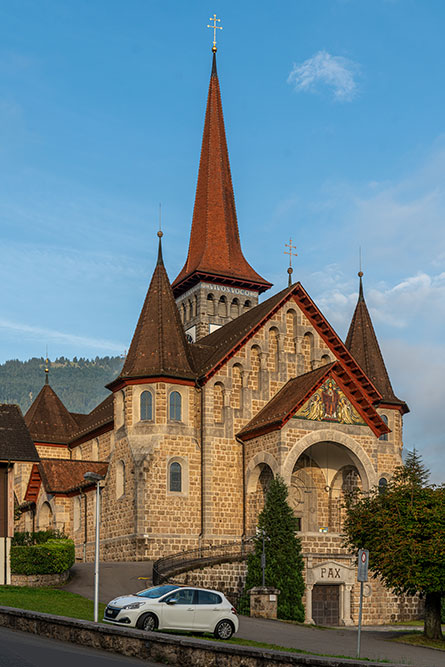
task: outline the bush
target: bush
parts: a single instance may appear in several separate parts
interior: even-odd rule
[[[73,541],[68,539],[50,539],[44,543],[32,545],[15,545],[11,547],[10,561],[12,573],[25,575],[61,573],[71,568],[75,561],[75,553]]]
[[[48,529],[35,532],[30,532],[26,531],[22,532],[15,532],[11,542],[12,546],[19,545],[28,545],[41,544],[53,539],[67,539],[68,536],[58,529]]]

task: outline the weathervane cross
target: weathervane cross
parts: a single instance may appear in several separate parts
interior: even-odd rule
[[[289,279],[288,283],[290,287],[291,283],[291,274],[293,273],[292,262],[292,256],[296,257],[297,255],[298,254],[291,251],[296,250],[296,246],[292,246],[292,240],[290,237],[289,244],[285,244],[285,248],[289,248],[289,251],[284,250],[284,254],[290,255],[289,256],[289,266],[287,270],[287,271],[289,275]]]
[[[217,49],[216,44],[216,32],[217,28],[222,30],[222,26],[218,26],[217,23],[221,21],[221,19],[217,18],[215,13],[213,17],[208,20],[213,21],[213,25],[207,25],[208,28],[212,28],[214,32],[213,43],[212,49],[215,53]]]

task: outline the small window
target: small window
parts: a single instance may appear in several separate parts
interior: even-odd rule
[[[218,594],[208,591],[202,590],[198,590],[198,604],[202,605],[206,604],[213,605],[222,603],[222,598]]]
[[[177,421],[181,421],[181,403],[182,401],[180,393],[174,390],[170,395],[170,409],[169,413],[170,417],[170,420]]]
[[[379,438],[380,441],[388,441],[388,433],[383,433]],[[381,418],[383,422],[387,425],[388,425],[388,419],[386,415],[380,415]]]
[[[388,483],[387,479],[384,477],[380,478],[378,485],[379,493],[380,494],[382,494],[386,492]]]
[[[170,466],[169,475],[169,490],[172,492],[182,492],[182,469],[181,465],[177,462],[173,462]]]
[[[153,417],[152,412],[153,406],[153,402],[152,395],[150,391],[142,391],[140,398],[140,421],[151,421]]]

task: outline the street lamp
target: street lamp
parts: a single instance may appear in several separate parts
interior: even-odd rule
[[[96,483],[96,515],[95,538],[95,561],[94,584],[94,622],[98,623],[98,607],[99,585],[99,546],[100,524],[100,483],[104,478],[104,476],[94,472],[89,471],[84,474],[84,480]],[[85,520],[86,522],[86,515]]]

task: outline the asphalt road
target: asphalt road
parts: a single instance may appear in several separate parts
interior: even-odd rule
[[[63,667],[102,667],[134,667],[139,666],[158,667],[159,663],[149,662],[121,656],[108,652],[77,646],[71,643],[67,643],[51,639],[42,638],[33,634],[12,630],[5,628],[0,628],[0,667],[59,667],[63,664]]]
[[[152,568],[152,562],[108,562],[100,563],[99,572],[99,601],[106,604],[116,596],[137,592],[151,586]],[[62,588],[90,599],[94,599],[94,563],[77,563],[72,567],[70,581]]]

